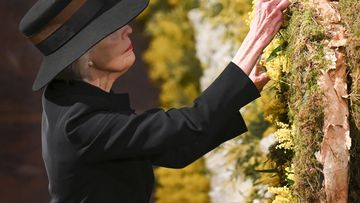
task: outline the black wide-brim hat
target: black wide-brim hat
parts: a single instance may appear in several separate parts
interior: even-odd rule
[[[147,7],[149,0],[39,0],[33,6],[25,15],[20,22],[19,28],[41,52],[44,56],[43,60],[33,85],[32,89],[36,91],[48,84],[58,74],[87,51],[98,42],[104,38],[127,24],[138,15]]]

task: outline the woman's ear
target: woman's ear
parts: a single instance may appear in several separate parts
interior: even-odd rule
[[[72,63],[72,67],[73,71],[77,78],[78,79],[84,79],[87,74],[86,72],[87,72],[90,66],[89,61],[90,54],[87,52],[82,55],[82,56]],[[93,66],[93,63],[90,65]]]

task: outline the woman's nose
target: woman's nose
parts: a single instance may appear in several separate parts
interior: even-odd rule
[[[133,31],[131,26],[129,25],[125,25],[123,28],[122,37],[124,38],[131,34],[132,32]]]

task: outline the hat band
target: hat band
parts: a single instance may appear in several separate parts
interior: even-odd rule
[[[45,56],[50,54],[54,52],[69,40],[85,26],[95,17],[102,7],[102,2],[98,0],[74,0],[70,3],[38,33],[30,37],[30,39],[34,44]]]
[[[47,38],[50,35],[54,32],[72,16],[86,1],[87,0],[73,0],[57,15],[49,22],[38,32],[34,35],[30,36],[29,38],[35,45]]]

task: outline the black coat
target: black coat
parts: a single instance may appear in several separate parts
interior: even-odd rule
[[[248,130],[239,112],[240,108],[260,96],[252,81],[235,64],[230,63],[216,81],[195,100],[192,107],[171,110],[153,109],[137,115],[131,110],[128,94],[121,94],[107,93],[96,87],[84,82],[76,81],[67,82],[54,79],[46,88],[43,98],[42,143],[43,156],[49,180],[49,190],[53,203],[63,202],[70,203],[74,202],[109,203],[144,203],[149,202],[154,183],[153,165],[174,168],[182,168],[199,158],[222,143]]]

